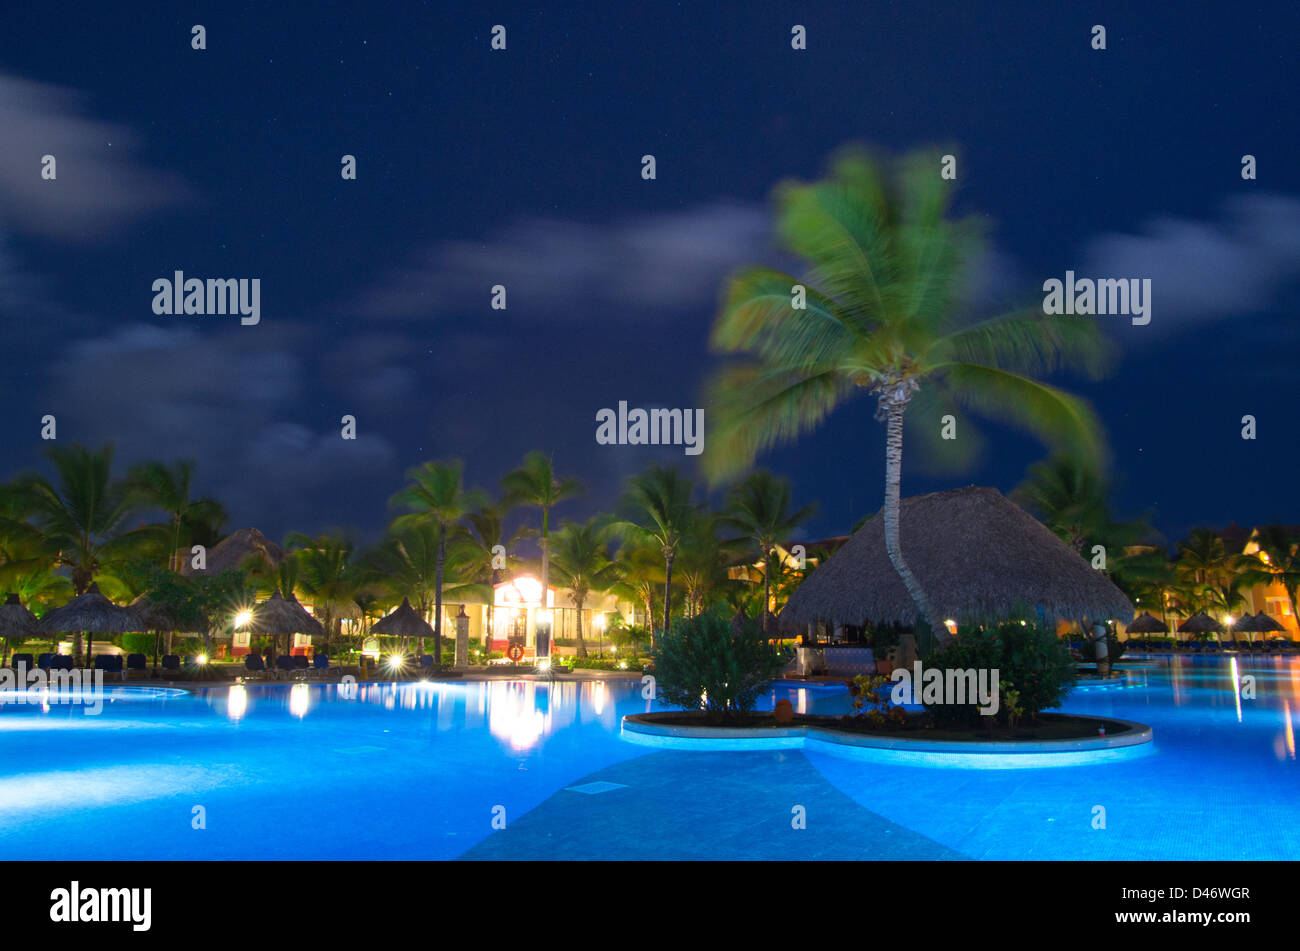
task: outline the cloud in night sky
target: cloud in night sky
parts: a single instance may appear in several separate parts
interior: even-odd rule
[[[183,200],[190,192],[175,174],[145,168],[139,163],[137,139],[127,127],[82,115],[79,95],[59,87],[0,73],[0,115],[3,119],[5,148],[0,150],[0,214],[9,228],[23,233],[77,240],[99,237],[139,214]],[[41,160],[46,153],[56,157],[57,179],[49,182],[41,177]]]
[[[212,333],[135,324],[104,337],[80,341],[51,368],[51,387],[42,402],[58,418],[60,439],[96,446],[105,441],[115,442],[120,466],[158,457],[199,459],[200,490],[218,496],[239,523],[286,522],[308,526],[321,522],[313,500],[318,489],[366,482],[377,471],[396,477],[393,445],[363,425],[355,442],[341,439],[337,412],[321,410],[311,421],[289,416],[289,408],[312,385],[311,370],[297,354],[301,336],[295,331]],[[382,508],[386,494],[371,500],[373,489],[365,500]]]
[[[718,201],[679,211],[631,216],[604,225],[536,217],[519,219],[484,241],[442,241],[417,253],[403,266],[392,270],[362,295],[356,309],[369,317],[408,318],[487,307],[490,288],[497,283],[507,286],[509,311],[530,318],[577,322],[608,317],[611,309],[632,309],[670,319],[693,306],[712,305],[725,274],[769,251],[770,215],[763,205]]]
[[[1255,312],[1269,307],[1286,284],[1300,277],[1300,201],[1284,196],[1267,194],[1236,198],[1224,203],[1222,212],[1214,221],[1162,216],[1147,223],[1139,235],[1105,234],[1094,238],[1085,248],[1086,269],[1080,276],[1136,277],[1152,279],[1154,316],[1151,328],[1170,327],[1188,320],[1221,318]]]

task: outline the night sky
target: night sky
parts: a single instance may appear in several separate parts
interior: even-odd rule
[[[833,150],[852,140],[889,152],[949,144],[959,155],[960,212],[988,216],[993,250],[977,274],[981,307],[1038,301],[1051,276],[1148,277],[1154,282],[1151,325],[1102,317],[1122,356],[1108,380],[1053,379],[1094,403],[1110,438],[1118,515],[1149,514],[1171,542],[1195,524],[1299,522],[1289,493],[1300,458],[1292,397],[1300,243],[1294,4],[1034,3],[672,3],[560,5],[417,3],[131,4],[10,4],[0,21],[0,312],[4,325],[0,477],[43,466],[40,417],[55,414],[60,444],[117,444],[119,468],[144,458],[195,458],[200,488],[228,504],[231,528],[254,525],[272,537],[339,526],[373,540],[408,467],[432,458],[464,457],[470,483],[489,488],[531,448],[545,449],[590,492],[557,514],[579,518],[611,505],[625,476],[655,459],[698,468],[680,449],[596,446],[595,411],[608,406],[698,407],[711,358],[705,345],[726,275],[741,264],[782,261],[771,240],[770,189],[785,177],[817,178]],[[759,462],[793,480],[797,501],[820,503],[809,536],[840,535],[881,504],[885,434],[865,393],[812,434]],[[153,314],[151,282],[178,269],[193,277],[261,278],[261,321]],[[988,426],[989,453],[967,473],[939,476],[905,460],[904,495],[979,482],[1009,491],[1045,450],[1027,436]],[[489,308],[491,285],[507,285],[508,310]],[[41,181],[41,155],[56,155],[58,180]],[[807,26],[808,50],[791,50],[791,25]],[[340,439],[342,415],[356,415],[359,440]],[[1241,156],[1256,155],[1259,180],[1242,181]],[[341,155],[357,156],[357,181],[340,178]],[[1107,50],[1090,48],[1092,24],[1107,26]],[[507,50],[490,50],[492,25],[507,27]],[[191,25],[207,27],[207,50],[191,50]],[[640,157],[656,155],[657,180],[642,181]],[[1242,415],[1258,418],[1258,440],[1241,439]]]

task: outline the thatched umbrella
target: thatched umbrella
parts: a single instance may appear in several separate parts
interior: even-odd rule
[[[40,630],[45,633],[70,632],[86,632],[89,636],[86,655],[87,666],[93,662],[93,634],[98,633],[116,633],[139,632],[146,630],[145,622],[134,609],[116,605],[101,594],[95,582],[85,593],[74,598],[63,606],[47,613],[40,621]]]
[[[182,626],[167,610],[152,602],[145,596],[141,596],[132,603],[131,607],[155,634],[155,641],[153,657],[153,666],[156,673],[158,668],[159,656],[159,640],[162,632],[174,633],[181,630]]]
[[[1278,633],[1287,630],[1262,610],[1255,615],[1245,614],[1235,626],[1235,630],[1250,633]],[[1253,637],[1250,637],[1251,643],[1253,643]]]
[[[1126,626],[1126,634],[1168,634],[1168,627],[1163,621],[1153,616],[1148,611],[1144,611]]]
[[[277,588],[272,597],[257,605],[252,613],[252,617],[245,627],[253,633],[275,637],[283,633],[288,639],[293,634],[298,633],[316,636],[324,636],[324,627],[291,595],[286,599]]]
[[[1261,633],[1273,633],[1284,632],[1286,628],[1261,610],[1257,614],[1253,616],[1253,624],[1256,630]]]
[[[1179,633],[1199,634],[1204,633],[1222,633],[1224,629],[1220,622],[1202,612],[1198,612],[1180,623],[1177,629]]]
[[[38,633],[39,623],[35,617],[20,601],[17,593],[10,593],[5,603],[0,606],[0,633],[4,638],[3,654],[0,654],[0,667],[7,663],[9,637],[28,637]]]
[[[418,639],[418,649],[422,654],[424,638],[434,636],[433,628],[411,605],[408,598],[404,598],[400,606],[374,624],[371,629],[372,634]]]
[[[929,619],[935,630],[948,618],[960,624],[1002,621],[1023,610],[1038,611],[1045,621],[1133,617],[1134,607],[1122,591],[1045,526],[991,487],[972,487],[902,499],[900,531],[903,555],[931,601],[937,617]],[[885,552],[884,518],[872,518],[800,585],[780,614],[781,628],[792,633],[822,618],[849,624],[916,624],[919,612]]]

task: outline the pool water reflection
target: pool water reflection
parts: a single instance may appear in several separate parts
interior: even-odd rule
[[[547,800],[644,756],[672,797],[707,803],[713,794],[712,779],[736,768],[740,757],[797,757],[817,783],[843,794],[842,824],[882,817],[962,855],[977,858],[1300,858],[1300,803],[1293,717],[1300,704],[1300,659],[1250,658],[1135,658],[1123,689],[1075,690],[1064,710],[1141,721],[1155,728],[1156,754],[1141,760],[1061,769],[982,771],[858,763],[812,752],[663,753],[632,745],[618,736],[622,716],[659,708],[637,682],[264,685],[213,688],[190,696],[145,695],[88,717],[75,707],[3,706],[0,712],[0,858],[455,858],[493,835],[492,816],[545,822]],[[625,841],[607,831],[585,842],[581,828],[569,829],[570,846],[589,858],[638,858],[636,842],[651,834],[669,855],[679,835],[683,854],[696,854],[714,825],[636,829],[652,792],[628,781],[618,792],[582,797],[583,809],[613,811],[632,834]],[[843,688],[775,686],[761,706],[786,698],[801,712],[841,713],[850,707]],[[724,834],[735,844],[735,809],[783,808],[807,794],[806,776],[798,789],[773,778],[749,805],[733,804]],[[191,828],[195,805],[204,806],[206,829]],[[1105,808],[1105,829],[1094,828],[1095,806]],[[801,839],[781,845],[798,858]]]

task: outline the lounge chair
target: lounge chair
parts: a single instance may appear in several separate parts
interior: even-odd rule
[[[125,680],[126,676],[123,664],[123,658],[121,654],[104,655],[100,655],[95,658],[95,669],[104,671],[105,674],[115,673],[120,675],[121,679]]]
[[[292,655],[295,670],[304,671],[309,669],[310,665],[310,659],[304,654],[302,655]]]
[[[29,670],[35,666],[33,654],[29,653],[14,653],[11,659],[11,666],[16,669],[21,664]]]
[[[278,655],[275,659],[276,668],[278,677],[278,672],[292,673],[296,668],[295,658],[290,655]]]
[[[313,669],[319,677],[323,678],[328,675],[330,669],[329,658],[328,654],[321,652],[315,652],[312,658],[312,663]]]
[[[147,655],[140,653],[133,653],[126,656],[126,668],[127,672],[145,674],[148,668],[148,660]]]
[[[39,669],[48,671],[51,666],[52,659],[55,655],[53,653],[45,652],[47,653],[42,653],[37,656],[36,665]]]
[[[163,655],[162,662],[162,666],[164,670],[174,673],[178,673],[181,665],[181,660],[180,656],[172,654]]]
[[[51,669],[58,670],[70,670],[74,669],[74,658],[70,655],[55,655],[51,660]]]
[[[250,674],[255,674],[259,677],[265,677],[267,673],[267,668],[262,656],[256,653],[249,653],[244,656],[244,664],[246,671]]]
[[[434,665],[434,659],[432,654],[423,654],[418,659],[418,665],[421,670],[431,670]]]

